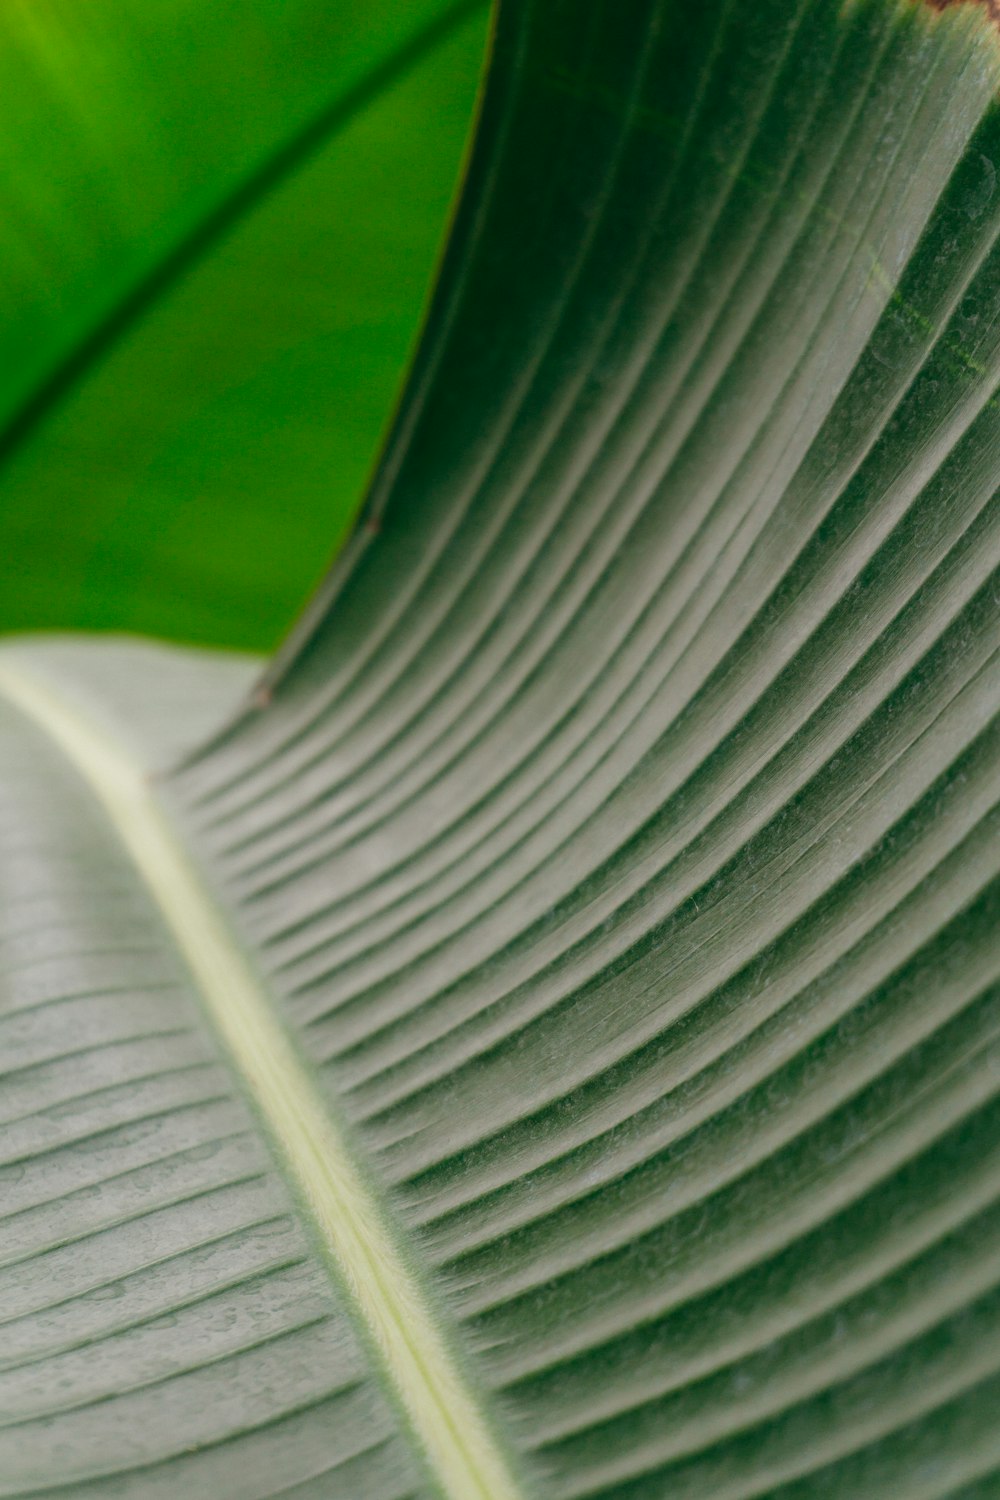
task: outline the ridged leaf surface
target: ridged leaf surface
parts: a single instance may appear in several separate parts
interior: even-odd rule
[[[1000,763],[999,42],[987,7],[878,0],[682,4],[677,0],[508,0],[501,5],[474,155],[422,344],[358,529],[286,646],[225,724],[204,737],[211,701],[246,687],[247,667],[69,642],[10,646],[0,664],[7,699],[10,1036],[27,1050],[9,1080],[19,1216],[6,1219],[10,1329],[12,1496],[534,1496],[560,1500],[991,1500],[1000,1493]]]

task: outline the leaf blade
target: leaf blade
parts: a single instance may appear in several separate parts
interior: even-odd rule
[[[554,1495],[628,1497],[944,1495],[997,1462],[985,1415],[995,1383],[993,1355],[963,1343],[978,1319],[990,1344],[996,1113],[990,1054],[996,1014],[995,921],[997,433],[996,37],[975,7],[937,18],[916,5],[640,8],[621,18],[595,5],[574,29],[550,8],[510,7],[496,46],[501,69],[415,382],[369,500],[369,518],[266,678],[271,702],[251,708],[179,776],[181,791],[311,1055],[402,1207]],[[940,1305],[917,1290],[949,1264],[958,1278]],[[976,1247],[957,1271],[962,1222]],[[859,1283],[867,1252],[885,1279]]]
[[[47,733],[91,788],[156,903],[197,984],[210,1022],[249,1092],[332,1266],[367,1327],[443,1493],[457,1500],[517,1500],[520,1492],[423,1294],[393,1239],[391,1230],[340,1131],[273,1013],[260,979],[232,937],[209,892],[152,793],[147,770],[9,653],[0,666],[0,693]]]
[[[421,356],[356,541],[251,706],[175,775],[171,793],[326,1093],[402,1221],[511,1443],[545,1495],[626,1500],[892,1495],[918,1500],[990,1492],[996,1483],[997,993],[998,622],[998,213],[988,169],[998,145],[997,44],[981,7],[938,17],[913,3],[579,6],[523,3],[501,12],[496,69],[468,189]]]
[[[4,703],[0,735],[6,888],[1,919],[0,1040],[4,1056],[2,1178],[0,1491],[9,1496],[93,1495],[121,1500],[196,1491],[257,1499],[289,1489],[346,1497],[367,1486],[402,1500],[426,1492],[425,1480],[398,1436],[396,1415],[370,1378],[365,1351],[308,1242],[294,1205],[261,1140],[259,1128],[199,1017],[188,980],[155,912],[78,777],[45,737]],[[162,652],[132,662],[135,682],[164,680]],[[199,661],[219,697],[228,674]]]

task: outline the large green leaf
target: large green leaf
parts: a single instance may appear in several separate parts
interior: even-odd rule
[[[11,0],[0,17],[0,132],[6,165],[0,195],[0,550],[6,562],[0,628],[126,628],[250,649],[272,648],[354,513],[417,323],[474,101],[487,14],[484,0],[261,0],[253,5],[185,0]]]
[[[124,643],[28,642],[3,653],[8,1126],[1,1495],[108,1497],[546,1496],[561,1500],[991,1500],[1000,1494],[1000,944],[1000,729],[999,44],[987,7],[888,1],[507,0],[501,7],[475,151],[425,335],[361,523],[327,583],[262,681],[198,749],[212,706],[247,690],[247,665]]]

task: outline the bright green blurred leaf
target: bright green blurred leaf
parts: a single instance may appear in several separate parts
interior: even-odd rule
[[[0,197],[0,549],[5,562],[0,628],[71,627],[135,630],[256,650],[274,645],[320,574],[358,502],[415,334],[471,118],[483,51],[487,7],[464,0],[215,5],[118,0],[85,6],[31,2],[6,6],[0,28],[0,130],[6,166]]]

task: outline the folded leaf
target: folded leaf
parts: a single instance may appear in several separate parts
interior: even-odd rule
[[[15,957],[36,984],[12,1009],[113,990],[120,1014],[184,1017],[185,1053],[122,1063],[130,1115],[27,1125],[26,1182],[54,1203],[43,1232],[29,1219],[5,1275],[33,1321],[9,1362],[34,1405],[11,1416],[21,1467],[7,1495],[470,1495],[669,1500],[986,1500],[1000,1486],[1000,994],[1000,722],[998,37],[987,7],[881,0],[715,3],[508,0],[501,8],[475,152],[424,338],[360,526],[290,641],[229,723],[148,788],[136,768],[162,762],[183,718],[140,655],[128,674],[93,644],[12,646],[0,665],[15,763],[61,800],[37,826],[79,843],[30,860],[67,958]],[[257,1338],[212,1313],[150,1346],[143,1318],[178,1315],[195,1301],[172,1257],[217,1244],[218,1198],[252,1169],[261,1185],[240,1228],[279,1205],[301,1277],[291,1301],[268,1265]],[[222,1156],[182,1189],[206,1201],[188,1217],[147,1146],[118,1201],[103,1196],[123,1175],[92,1144],[159,1109],[167,1148],[195,1097],[163,1083],[193,1065],[228,1112],[205,1140],[244,1131],[254,1166]],[[89,1318],[101,1265],[130,1292],[152,1273],[162,1300]],[[102,1191],[72,1220],[54,1175],[63,1149]],[[84,1346],[119,1375],[115,1389],[64,1391],[62,1357],[78,1383]],[[125,1034],[98,1018],[72,1039],[104,1061]],[[193,657],[175,667],[184,692],[216,693],[212,664]],[[140,1181],[175,1238],[149,1250]],[[18,841],[39,837],[22,794],[7,817]],[[208,1306],[248,1273],[219,1260]],[[53,1234],[79,1236],[73,1256],[47,1262]],[[101,890],[123,892],[104,925]]]

